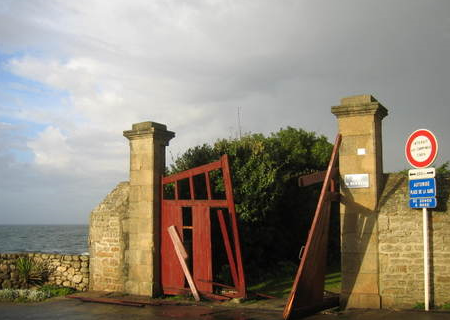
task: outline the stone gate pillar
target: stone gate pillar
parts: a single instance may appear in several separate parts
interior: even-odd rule
[[[339,131],[342,135],[342,142],[339,158],[339,167],[341,179],[341,227],[342,279],[341,306],[349,308],[380,308],[378,246],[377,204],[383,185],[382,142],[382,120],[387,114],[387,110],[372,95],[362,95],[343,98],[340,106],[332,107],[331,112],[338,118]]]
[[[165,167],[165,148],[174,136],[173,132],[168,131],[165,125],[153,122],[143,122],[132,125],[132,130],[124,131],[124,136],[130,140],[130,177],[129,210],[123,224],[125,243],[125,261],[124,265],[125,281],[125,292],[132,294],[156,296],[160,293],[160,259],[159,246],[160,238],[160,183]]]

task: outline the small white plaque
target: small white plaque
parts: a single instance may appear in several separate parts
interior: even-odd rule
[[[349,188],[369,188],[369,174],[348,174],[344,176],[344,182],[346,187]]]
[[[430,167],[428,168],[414,169],[410,169],[408,172],[409,179],[411,180],[422,179],[435,178],[436,172],[434,167]]]
[[[358,148],[357,151],[357,155],[365,155],[366,153],[366,149],[364,148]]]

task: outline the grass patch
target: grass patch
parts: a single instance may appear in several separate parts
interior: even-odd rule
[[[287,298],[292,288],[293,283],[297,270],[297,266],[288,266],[284,265],[278,273],[268,276],[269,280],[263,281],[259,283],[249,286],[248,289],[251,292],[267,294],[279,298]],[[325,277],[325,290],[330,292],[339,293],[341,289],[341,272],[339,271],[339,267],[330,267]]]
[[[73,288],[67,287],[63,287],[52,285],[45,285],[38,289],[38,290],[43,292],[47,294],[50,297],[65,296],[76,292],[77,291]]]
[[[334,272],[328,273],[325,277],[325,290],[328,291],[335,293],[340,293],[341,289],[341,281],[342,281],[341,277],[341,273],[339,270],[338,272]]]
[[[421,302],[422,303],[416,303],[413,308],[413,309],[418,310],[424,310],[425,308],[425,304]]]
[[[282,276],[280,275],[269,280],[253,285],[248,288],[248,291],[257,293],[261,293],[276,297],[278,298],[287,297],[291,290],[293,282],[293,275],[286,275]]]
[[[444,304],[440,307],[444,310],[450,310],[450,302],[448,302]]]

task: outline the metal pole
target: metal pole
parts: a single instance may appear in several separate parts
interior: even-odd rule
[[[427,208],[423,208],[423,232],[424,254],[424,284],[425,306],[425,310],[429,312],[429,300],[430,302],[429,295],[429,251],[428,230],[428,215]]]

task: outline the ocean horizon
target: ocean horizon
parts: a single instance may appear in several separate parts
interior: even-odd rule
[[[88,235],[89,225],[85,224],[2,224],[0,227],[0,253],[40,252],[41,253],[66,254],[88,254]]]

